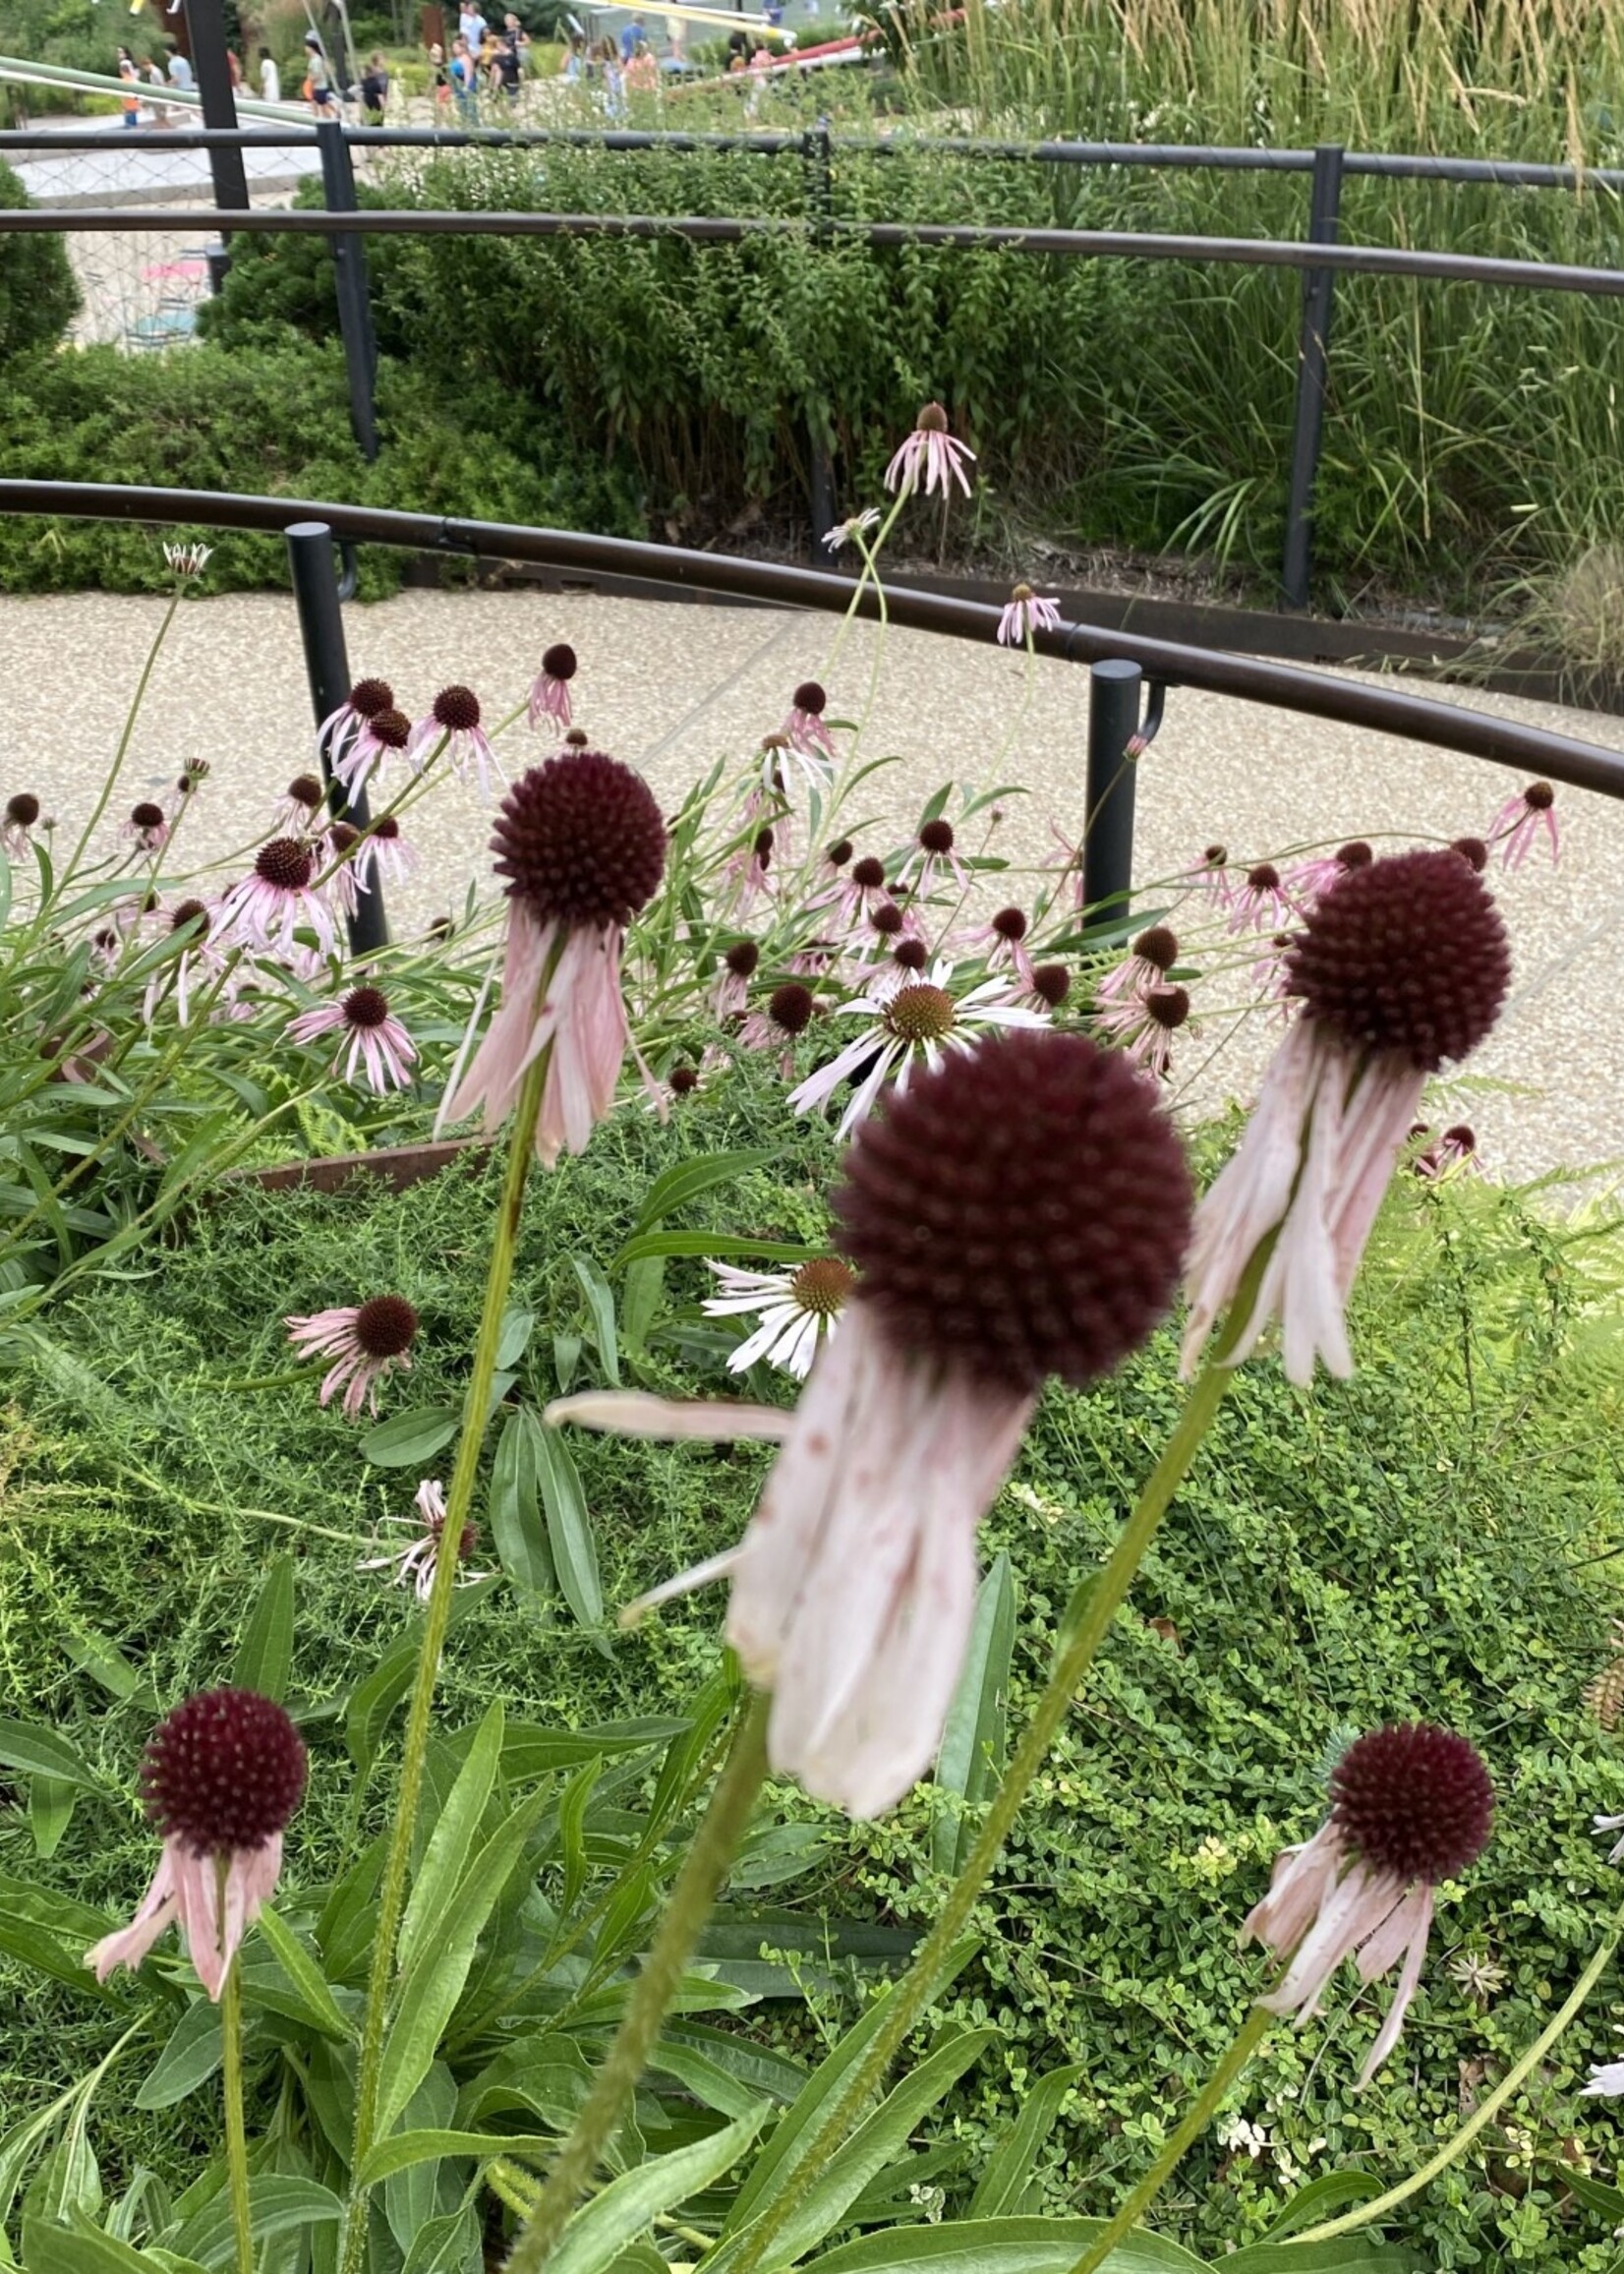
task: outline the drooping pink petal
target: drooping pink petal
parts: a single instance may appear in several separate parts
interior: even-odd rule
[[[166,1843],[147,1891],[129,1925],[101,1939],[87,1954],[86,1963],[93,1968],[97,1981],[102,1982],[120,1965],[136,1970],[176,1918],[178,1902],[170,1848]]]

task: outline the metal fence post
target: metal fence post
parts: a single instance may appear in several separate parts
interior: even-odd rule
[[[1282,597],[1287,608],[1305,609],[1309,601],[1312,514],[1325,404],[1327,356],[1334,300],[1334,270],[1316,267],[1305,271],[1287,521],[1282,570]],[[1307,242],[1330,245],[1338,241],[1344,155],[1341,146],[1318,146],[1313,152]]]
[[[351,687],[331,531],[324,521],[307,521],[288,525],[285,534],[314,713],[318,727],[346,701]],[[347,923],[351,955],[364,956],[388,946],[388,934],[379,881],[375,863],[370,889],[360,894],[356,910]],[[364,831],[372,819],[364,787],[347,797],[335,781],[328,752],[321,753],[330,812]]]
[[[236,129],[238,122],[227,55],[227,45],[221,0],[185,0],[187,31],[201,104],[202,122],[205,129]],[[210,144],[207,153],[215,204],[219,208],[247,209],[250,205],[244,154],[239,146]],[[212,247],[207,249],[210,292],[218,293],[229,259],[229,236],[225,237],[218,261]]]
[[[822,245],[829,243],[834,212],[831,128],[827,115],[802,134],[802,154],[807,176],[806,191],[808,207],[813,223],[813,244]],[[824,428],[816,412],[809,411],[807,423],[809,455],[809,504],[812,522],[813,557],[821,562],[832,557],[824,540],[836,521],[834,470]]]
[[[1118,921],[1125,915],[1131,879],[1137,751],[1129,751],[1140,730],[1141,666],[1128,661],[1106,660],[1090,666],[1082,889],[1084,905],[1090,909],[1109,903],[1108,920]]]
[[[365,239],[351,230],[331,239],[339,321],[348,381],[352,430],[359,448],[369,461],[377,458],[378,445],[376,419],[377,341],[372,319]],[[316,123],[326,210],[350,213],[358,209],[354,171],[344,126],[339,120],[319,119]]]

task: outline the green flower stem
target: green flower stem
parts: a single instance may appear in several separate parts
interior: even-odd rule
[[[1096,2274],[1119,2245],[1137,2224],[1191,2143],[1198,2137],[1277,2017],[1256,2005],[1187,2114],[1147,2173],[1125,2199],[1104,2230],[1077,2259],[1070,2274]]]
[[[540,1108],[552,1054],[549,1043],[525,1074],[514,1114],[505,1181],[497,1214],[481,1319],[433,1588],[429,1598],[408,1717],[390,1844],[382,1880],[358,2074],[352,2174],[360,2168],[376,2143],[383,2040],[396,1939],[405,1896],[414,1823],[423,1781],[435,1688],[451,1610],[458,1565],[457,1546],[470,1511],[495,1370],[496,1351],[512,1276],[518,1228]],[[344,2274],[358,2274],[364,2259],[367,2221],[364,2190],[352,2188],[342,2264]],[[554,955],[541,977],[536,1000],[544,998],[557,961]]]
[[[1609,1936],[1595,1953],[1564,2006],[1498,2085],[1433,2156],[1405,2182],[1338,2218],[1306,2230],[1300,2240],[1305,2244],[1329,2240],[1381,2219],[1436,2178],[1461,2154],[1501,2110],[1572,2023],[1624,1938],[1624,1919],[1622,1915]]]
[[[223,2095],[227,2163],[238,2274],[254,2274],[254,2256],[242,2074],[242,2013],[239,1960],[235,1953],[226,1969],[219,2004],[223,2050]],[[217,1915],[224,1924],[229,1859],[222,1853],[215,1857]]]
[[[58,890],[64,890],[78,871],[79,865],[105,811],[129,749],[135,728],[157,659],[171,626],[181,599],[181,589],[178,584],[155,634],[140,676],[111,764],[104,779],[98,798],[58,885]]]
[[[539,2274],[558,2242],[646,2066],[668,2009],[746,1826],[767,1772],[766,1737],[770,1699],[753,1693],[738,1723],[729,1753],[677,1879],[642,1969],[630,1993],[620,2026],[570,2133],[551,2168],[534,2211],[507,2258],[505,2274]]]
[[[946,1962],[969,1923],[979,1893],[1019,1814],[1025,1796],[1148,1546],[1234,1375],[1225,1356],[1247,1320],[1271,1241],[1260,1248],[1246,1272],[1218,1343],[1189,1393],[1184,1413],[1103,1570],[1080,1583],[1067,1609],[1060,1657],[958,1878],[905,1976],[892,1991],[883,2023],[785,2186],[747,2237],[733,2274],[752,2274],[845,2134],[853,2114],[878,2090],[894,2057],[929,2003]]]

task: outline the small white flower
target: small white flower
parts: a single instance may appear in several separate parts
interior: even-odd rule
[[[199,542],[186,545],[166,543],[163,547],[166,564],[177,578],[191,579],[201,574],[214,548]]]
[[[848,1078],[862,1071],[862,1078],[842,1113],[837,1133],[842,1139],[872,1109],[889,1077],[900,1093],[919,1064],[936,1070],[947,1052],[969,1052],[990,1027],[1040,1027],[1049,1023],[1045,1014],[1019,1006],[1009,983],[1001,978],[988,979],[958,996],[952,991],[953,963],[938,959],[927,979],[908,973],[877,975],[867,993],[844,1004],[839,1016],[862,1014],[867,1023],[839,1054],[790,1092],[788,1103],[798,1113],[823,1107]]]
[[[870,507],[864,509],[839,524],[824,535],[823,544],[829,551],[837,551],[858,536],[865,534],[882,519],[879,509]]]
[[[761,1323],[728,1357],[728,1370],[741,1373],[762,1359],[803,1380],[808,1374],[821,1340],[832,1338],[854,1281],[850,1267],[837,1257],[824,1255],[794,1267],[772,1271],[746,1271],[723,1262],[707,1262],[721,1284],[722,1292],[701,1302],[705,1314],[716,1317],[756,1315]]]

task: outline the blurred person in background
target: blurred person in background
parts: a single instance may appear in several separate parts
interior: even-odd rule
[[[319,38],[314,31],[306,35],[304,43],[306,70],[303,91],[317,118],[329,118],[338,116],[337,102],[329,65]]]
[[[429,48],[430,87],[435,108],[436,116],[448,109],[451,97],[450,74],[443,47],[439,42],[432,42]]]
[[[658,91],[660,76],[658,64],[646,40],[639,39],[630,60],[625,67],[625,84],[628,90],[639,94]]]
[[[120,45],[117,50],[117,75],[130,90],[121,96],[122,127],[127,130],[139,129],[141,122],[140,70],[128,46]]]
[[[259,50],[260,58],[259,71],[261,98],[265,103],[275,104],[281,101],[281,89],[279,70],[268,48],[262,45]]]
[[[371,125],[382,124],[387,102],[390,81],[384,57],[381,51],[374,50],[360,82],[360,100],[366,122]]]
[[[449,69],[450,83],[459,124],[470,126],[477,124],[477,61],[466,37],[460,31],[453,39]]]

